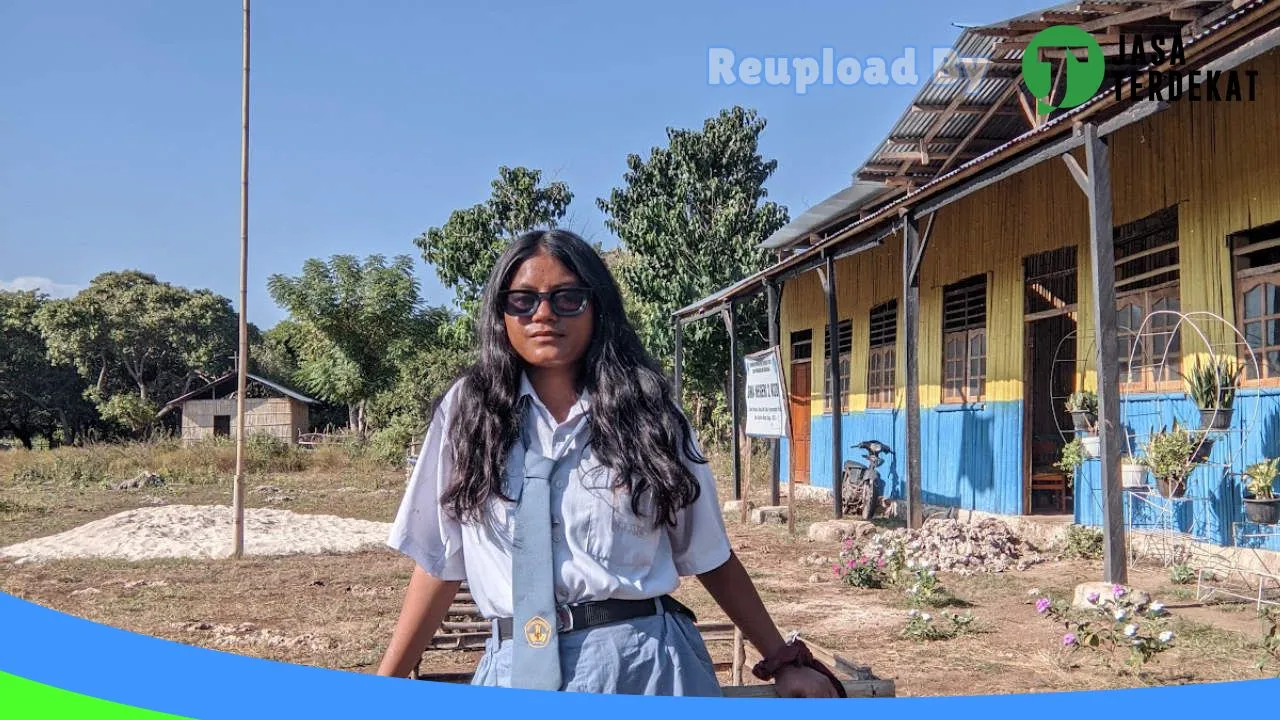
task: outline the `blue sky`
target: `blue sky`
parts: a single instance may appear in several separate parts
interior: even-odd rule
[[[768,120],[760,149],[780,164],[767,189],[793,216],[842,188],[916,93],[914,86],[817,85],[798,95],[793,87],[709,84],[708,50],[720,46],[743,56],[813,56],[898,58],[914,47],[922,76],[930,72],[932,48],[950,46],[962,25],[992,22],[1046,6],[1044,0],[837,2],[668,1],[441,4],[400,0],[359,3],[328,0],[257,0],[252,17],[249,315],[252,322],[267,328],[283,317],[264,289],[270,273],[297,273],[304,259],[342,253],[414,256],[427,301],[442,304],[451,299],[411,241],[426,229],[443,224],[452,210],[483,201],[499,165],[528,165],[569,184],[575,196],[567,226],[608,247],[616,244],[594,203],[620,182],[628,153],[644,154],[664,141],[667,126],[692,127],[733,103],[754,107]],[[139,269],[186,287],[206,287],[234,299],[238,291],[241,5],[238,0],[79,0],[9,0],[0,5],[0,243],[0,287],[40,285],[55,294],[70,294],[104,270]]]

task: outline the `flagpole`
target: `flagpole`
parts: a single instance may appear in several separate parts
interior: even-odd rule
[[[248,360],[247,302],[248,153],[250,29],[250,0],[243,0],[243,22],[242,43],[243,47],[241,165],[241,202],[239,342],[239,349],[237,354],[236,453],[235,474],[233,484],[233,525],[234,543],[232,558],[243,557],[244,541],[244,494],[245,400]]]

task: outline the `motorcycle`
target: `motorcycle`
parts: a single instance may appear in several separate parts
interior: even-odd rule
[[[893,452],[887,445],[875,440],[869,440],[857,444],[852,447],[863,450],[866,454],[866,464],[848,460],[844,462],[842,478],[842,501],[843,513],[851,515],[859,515],[866,520],[872,520],[880,504],[881,492],[878,466],[882,464],[881,455]]]

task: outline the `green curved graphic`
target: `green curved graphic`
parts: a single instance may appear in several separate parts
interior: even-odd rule
[[[182,717],[124,705],[60,689],[6,673],[0,671],[0,716],[8,720],[60,720],[64,718],[119,720],[191,720]]]
[[[1062,25],[1046,28],[1035,35],[1024,52],[1022,59],[1022,73],[1024,81],[1037,101],[1037,113],[1044,114],[1055,108],[1069,109],[1083,104],[1099,90],[1105,76],[1105,59],[1098,41],[1089,33],[1077,26]],[[1080,61],[1072,52],[1066,52],[1063,57],[1065,89],[1062,98],[1055,105],[1050,99],[1054,83],[1052,63],[1039,57],[1041,48],[1084,48],[1088,54],[1086,60]]]

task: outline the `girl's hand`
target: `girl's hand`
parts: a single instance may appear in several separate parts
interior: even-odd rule
[[[776,691],[779,697],[790,698],[802,697],[807,698],[836,698],[838,695],[829,678],[820,672],[811,668],[794,665],[790,665],[778,670],[774,679]]]

